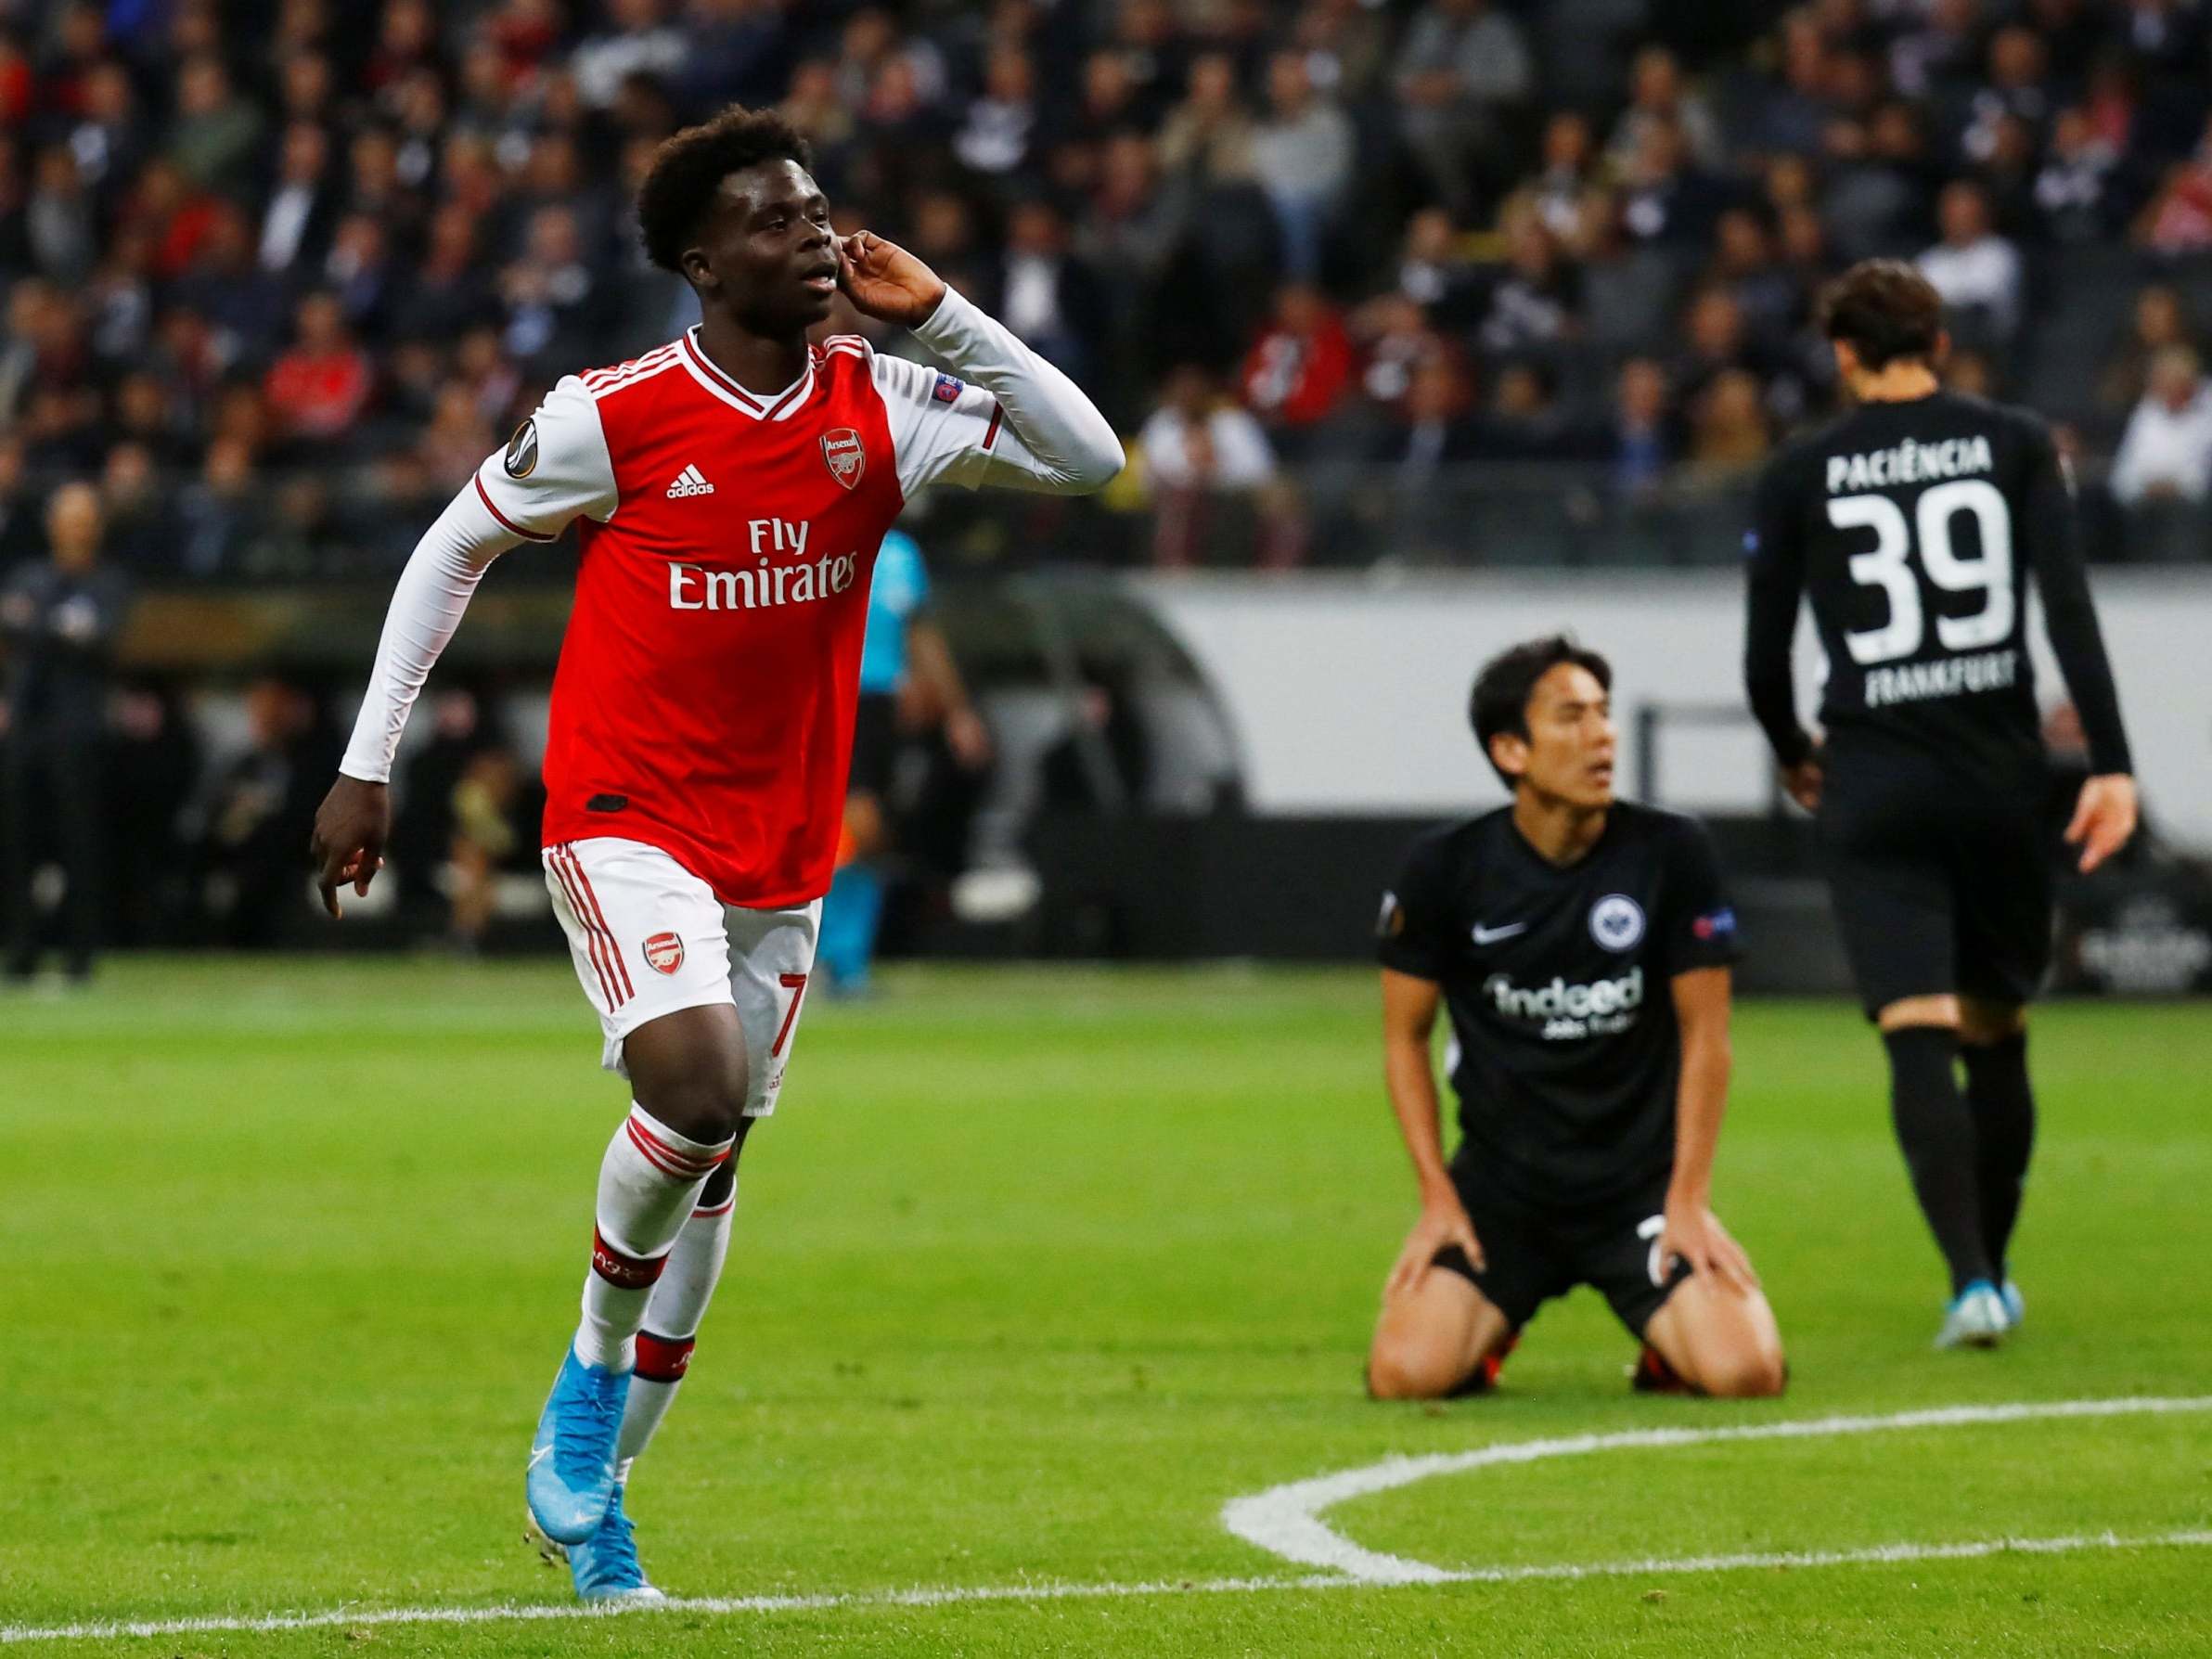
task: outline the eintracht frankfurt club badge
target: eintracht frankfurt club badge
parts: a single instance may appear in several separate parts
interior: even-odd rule
[[[682,939],[675,932],[664,932],[646,939],[643,944],[643,953],[649,967],[665,975],[673,975],[682,965],[685,954]]]
[[[850,428],[838,428],[823,434],[820,440],[827,463],[834,478],[848,490],[855,487],[864,471],[866,457],[862,442],[856,431]]]

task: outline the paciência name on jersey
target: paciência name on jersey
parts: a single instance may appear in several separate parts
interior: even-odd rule
[[[1499,1014],[1507,1018],[1545,1022],[1541,1035],[1547,1040],[1578,1039],[1596,1035],[1616,1035],[1633,1028],[1645,993],[1640,965],[1617,978],[1571,985],[1559,976],[1542,987],[1518,987],[1503,973],[1490,975],[1482,988]]]
[[[1894,485],[1953,478],[1994,469],[1992,452],[1987,436],[1976,435],[1926,443],[1908,439],[1894,447],[1845,456],[1832,456],[1827,459],[1826,488],[1831,495],[1845,491],[1857,492]]]
[[[768,520],[748,521],[750,549],[758,559],[755,569],[720,569],[674,561],[668,567],[670,608],[676,610],[732,611],[811,602],[848,592],[857,579],[857,554],[822,557],[809,564],[803,559],[811,526],[804,522]],[[799,556],[800,563],[770,565],[769,552],[791,552]]]
[[[1865,707],[1871,708],[2008,688],[2016,683],[2019,653],[2014,649],[2002,649],[1928,662],[1868,669],[1865,678]]]

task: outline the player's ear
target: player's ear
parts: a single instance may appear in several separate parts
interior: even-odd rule
[[[711,291],[719,287],[719,280],[714,273],[709,257],[702,248],[693,247],[686,250],[679,257],[679,264],[686,277],[695,289],[703,291]]]
[[[1517,734],[1503,732],[1493,735],[1490,740],[1488,753],[1494,766],[1509,778],[1509,788],[1517,782],[1525,770],[1529,755],[1529,744],[1526,739]]]
[[[1930,358],[1930,367],[1940,372],[1948,361],[1951,349],[1951,337],[1947,330],[1939,330],[1935,341]]]
[[[1851,342],[1839,339],[1831,341],[1839,378],[1847,386],[1861,370],[1857,351]]]

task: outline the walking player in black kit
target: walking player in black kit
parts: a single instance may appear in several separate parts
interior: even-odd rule
[[[1851,268],[1822,297],[1823,326],[1857,408],[1778,455],[1760,481],[1749,551],[1746,688],[1794,798],[1818,814],[1839,928],[1869,1016],[1879,1025],[1891,1061],[1893,1117],[1919,1202],[1948,1266],[1952,1297],[1936,1345],[1996,1345],[2025,1313],[2006,1262],[2035,1129],[2023,1011],[2045,972],[2052,924],[2052,876],[2042,829],[2050,787],[2026,633],[2027,577],[2041,593],[2047,632],[2087,735],[2092,765],[2065,833],[2090,871],[2125,844],[2136,827],[2137,803],[2128,747],[2079,552],[2070,477],[2043,422],[2030,412],[1943,391],[1936,374],[1948,348],[1937,293],[1911,266],[1878,260]],[[1828,670],[1819,744],[1798,724],[1789,660],[1801,595],[1809,597]]]
[[[1780,1393],[1785,1375],[1779,1333],[1748,1259],[1708,1208],[1708,1183],[1730,1079],[1729,1016],[1736,925],[1707,837],[1695,820],[1614,799],[1609,665],[1563,637],[1515,646],[1481,670],[1470,709],[1479,745],[1513,793],[1513,804],[1418,842],[1383,903],[1379,925],[1387,1087],[1421,1185],[1422,1210],[1390,1276],[1367,1372],[1378,1397],[1437,1397],[1487,1387],[1518,1332],[1543,1302],[1588,1282],[1645,1344],[1638,1384],[1740,1397]],[[1448,1010],[1462,1141],[1448,1166],[1443,1157],[1430,1038],[1440,1002]]]

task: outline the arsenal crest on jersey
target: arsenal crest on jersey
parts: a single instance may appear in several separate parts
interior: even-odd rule
[[[862,440],[853,428],[837,428],[823,434],[820,441],[827,464],[836,481],[849,490],[856,486],[865,469],[866,457]]]

